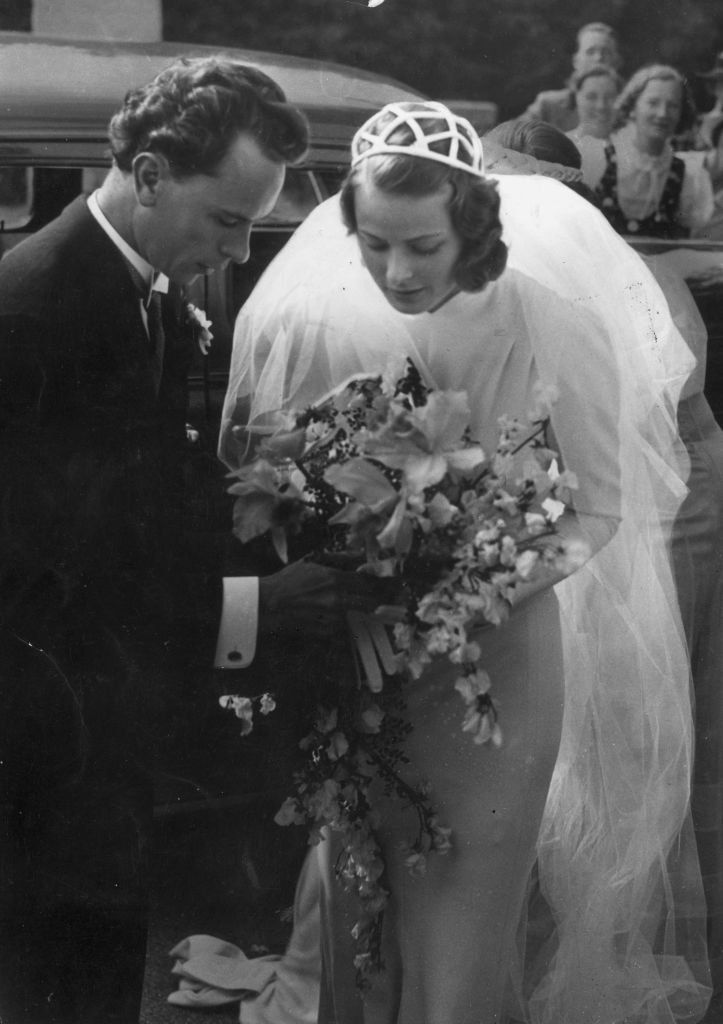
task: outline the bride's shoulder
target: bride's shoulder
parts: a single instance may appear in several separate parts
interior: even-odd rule
[[[531,224],[543,214],[549,215],[557,213],[561,215],[580,208],[585,202],[563,181],[541,173],[515,174],[491,176],[496,185],[500,199],[500,208],[503,225],[513,219],[520,224],[527,219]]]
[[[562,182],[539,175],[510,175],[499,178],[500,215],[503,231],[502,239],[509,249],[508,265],[527,265],[537,253],[544,261],[551,260],[556,267],[566,256],[566,250],[574,249],[579,252],[581,242],[587,229],[598,225],[599,215],[597,210],[586,200]]]

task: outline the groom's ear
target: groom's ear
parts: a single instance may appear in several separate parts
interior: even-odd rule
[[[170,176],[170,168],[168,162],[163,155],[152,152],[142,152],[134,158],[132,168],[135,189],[138,200],[142,206],[152,206],[156,203],[159,187],[166,178]]]

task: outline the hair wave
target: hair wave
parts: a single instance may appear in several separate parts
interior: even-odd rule
[[[302,159],[308,149],[310,128],[302,112],[288,102],[281,88],[268,76],[231,58],[215,57],[181,58],[160,72],[150,83],[130,91],[109,124],[109,138],[114,161],[121,170],[130,172],[135,156],[144,151],[159,153],[167,159],[174,175],[179,178],[204,173],[213,173],[239,133],[247,132],[256,140],[264,154],[276,163],[293,164]]]

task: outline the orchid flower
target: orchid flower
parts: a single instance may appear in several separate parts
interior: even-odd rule
[[[203,355],[207,355],[210,350],[214,335],[211,331],[212,322],[206,315],[205,311],[197,307],[192,303],[186,303],[186,313],[189,322],[192,326],[196,335],[196,341],[200,351]]]
[[[233,532],[243,543],[268,531],[276,550],[283,562],[288,562],[287,528],[300,525],[306,507],[303,491],[304,476],[297,470],[282,472],[263,459],[259,459],[240,475],[240,479],[227,489],[238,498],[233,515]]]
[[[412,538],[412,528],[406,516],[406,497],[404,492],[397,491],[381,470],[364,458],[354,458],[345,463],[332,465],[325,471],[324,480],[338,490],[354,499],[330,520],[333,525],[344,524],[353,527],[356,535],[369,543],[370,535],[374,536],[379,547],[385,550],[393,550],[401,556],[408,551]]]
[[[404,481],[412,495],[440,482],[447,473],[469,475],[484,461],[484,454],[478,444],[460,448],[460,440],[469,424],[470,412],[466,393],[459,391],[440,391],[429,394],[426,404],[408,410],[400,403],[393,403],[390,419],[365,439],[364,448],[367,454],[388,467],[402,471]]]

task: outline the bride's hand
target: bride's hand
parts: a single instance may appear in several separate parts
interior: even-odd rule
[[[259,631],[261,636],[285,631],[297,633],[303,632],[310,637],[327,638],[346,628],[346,613],[350,610],[371,612],[388,598],[387,582],[368,575],[347,571],[305,560],[292,563],[274,574],[261,578],[259,582]]]

